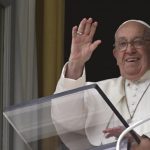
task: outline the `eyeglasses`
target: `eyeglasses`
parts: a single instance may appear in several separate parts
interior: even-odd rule
[[[147,41],[150,41],[150,39],[140,38],[137,38],[133,39],[134,40],[128,42],[127,40],[121,40],[123,41],[119,40],[121,41],[116,41],[114,45],[115,49],[115,50],[124,51],[126,50],[129,44],[134,47],[134,48],[139,49],[143,48],[146,44]]]

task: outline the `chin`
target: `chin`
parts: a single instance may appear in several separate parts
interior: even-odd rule
[[[130,80],[131,81],[135,81],[139,80],[141,76],[127,76],[123,78]]]
[[[130,73],[132,72],[128,73],[122,72],[121,75],[123,77],[126,79],[133,81],[139,80],[143,75],[145,72],[141,72],[137,73],[139,72],[134,73]]]

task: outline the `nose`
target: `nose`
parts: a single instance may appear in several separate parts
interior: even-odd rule
[[[136,53],[136,49],[132,43],[128,43],[126,50],[126,53]]]

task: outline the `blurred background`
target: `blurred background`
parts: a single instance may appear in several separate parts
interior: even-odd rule
[[[85,17],[87,18],[91,17],[99,23],[94,39],[101,39],[102,43],[94,53],[90,61],[86,63],[87,81],[96,81],[119,76],[118,68],[112,54],[114,39],[114,33],[118,26],[124,21],[130,19],[139,19],[145,21],[150,24],[149,9],[149,5],[144,1],[128,0],[124,1],[114,0],[0,0],[0,150],[27,150],[26,146],[3,116],[3,111],[8,107],[17,104],[29,101],[36,98],[50,95],[54,92],[56,84],[59,78],[64,63],[67,62],[70,52],[71,38],[71,31],[73,26],[78,25],[81,19]],[[41,140],[35,145],[35,149],[40,150],[60,150],[65,149],[58,136],[42,140]]]

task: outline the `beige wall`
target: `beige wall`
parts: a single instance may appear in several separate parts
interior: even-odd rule
[[[64,0],[38,0],[37,3],[37,22],[37,35],[38,55],[38,73],[39,79],[38,77],[39,83],[39,97],[46,96],[51,94],[54,92],[56,84],[60,75],[63,63],[63,47],[64,40],[63,42],[64,30]],[[41,142],[41,149],[44,150],[52,150],[50,149],[56,150],[58,146],[59,142],[58,137],[53,137],[55,138],[46,139]]]

